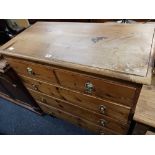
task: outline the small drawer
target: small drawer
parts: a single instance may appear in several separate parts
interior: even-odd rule
[[[117,132],[118,132],[126,134],[128,130],[128,124],[123,124],[119,121],[112,119],[109,117],[99,114],[96,113],[87,109],[85,109],[81,107],[73,105],[72,103],[66,102],[62,100],[45,95],[29,89],[29,91],[33,98],[37,101],[42,102],[47,105],[57,108],[61,110],[72,114],[73,115],[77,116],[81,118],[89,121],[97,125],[108,128],[108,129],[115,130]]]
[[[44,112],[59,118],[63,119],[72,123],[76,125],[87,129],[96,133],[96,134],[100,134],[111,135],[124,134],[122,133],[118,133],[112,130],[108,129],[104,127],[101,127],[84,119],[81,119],[81,118],[71,114],[63,111],[57,108],[51,107],[53,106],[48,106],[40,102],[38,102],[39,105]]]
[[[21,78],[23,82],[26,87],[41,93],[43,93],[47,95],[52,96],[59,99],[66,101],[75,105],[78,106],[82,107],[95,112],[102,115],[108,116],[115,119],[119,120],[125,123],[126,123],[129,121],[130,107],[124,106],[121,105],[114,102],[109,101],[98,98],[88,95],[77,92],[62,88],[63,87],[58,87],[51,84],[50,84],[36,80],[23,76],[21,76]]]
[[[53,69],[53,68],[50,67],[45,65],[40,64],[27,61],[18,59],[10,58],[11,57],[6,57],[7,60],[11,66],[18,74],[27,76],[33,78],[41,80],[48,82],[55,83],[57,83],[57,81],[55,77],[55,73]]]

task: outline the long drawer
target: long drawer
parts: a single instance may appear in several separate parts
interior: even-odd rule
[[[81,74],[76,72],[72,72],[64,70],[57,69],[56,71],[55,69],[55,74],[58,80],[60,86],[61,85],[62,86],[73,90],[77,90],[83,93],[99,97],[100,98],[107,99],[109,100],[118,102],[124,105],[131,106],[133,105],[133,103],[135,96],[136,90],[136,86],[131,84],[130,86],[129,84],[122,82],[118,82],[101,78],[98,78],[93,76]]]
[[[21,76],[21,78],[23,82],[26,87],[32,89],[50,96],[52,96],[60,99],[71,103],[73,104],[93,111],[104,116],[108,116],[112,118],[120,120],[122,122],[127,123],[130,111],[130,107],[120,105],[116,103],[90,96],[91,95],[85,95],[78,92],[73,91],[59,87],[47,83],[23,76]]]
[[[135,97],[135,93],[138,86],[136,84],[132,84],[128,82],[120,82],[103,78],[99,78],[81,73],[77,73],[77,72],[60,69],[46,65],[44,65],[23,60],[7,57],[7,60],[10,64],[16,71],[18,73],[22,75],[28,76],[36,79],[46,81],[50,83],[57,84],[67,88],[69,88],[73,90],[77,90],[83,93],[114,101],[116,101],[124,105],[131,106],[132,106]]]
[[[96,133],[99,134],[111,135],[124,134],[122,133],[118,133],[109,129],[105,128],[106,127],[101,127],[92,123],[91,122],[84,119],[82,119],[69,113],[63,111],[57,108],[55,108],[51,106],[45,105],[44,103],[38,102],[39,105],[44,112],[50,114],[54,116],[68,121],[74,124],[87,129]]]
[[[114,120],[110,118],[86,109],[82,108],[78,106],[76,106],[72,104],[50,96],[44,95],[46,94],[39,93],[35,91],[29,89],[29,91],[35,100],[36,100],[50,106],[61,109],[63,111],[70,113],[79,117],[80,118],[85,119],[92,122],[97,125],[105,127],[112,130],[115,130],[116,132],[126,134],[128,130],[128,124],[123,124],[118,121]]]

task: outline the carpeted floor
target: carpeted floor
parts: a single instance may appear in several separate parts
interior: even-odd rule
[[[9,135],[87,135],[94,134],[84,129],[78,127],[65,121],[59,119],[48,115],[42,116],[36,114],[26,109],[12,103],[1,98],[0,99],[0,134]]]

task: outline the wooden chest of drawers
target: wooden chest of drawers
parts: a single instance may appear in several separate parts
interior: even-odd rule
[[[59,117],[59,114],[62,113],[62,118],[64,117],[70,121],[70,115],[76,120],[77,124],[84,124],[85,120],[89,126],[94,126],[93,130],[100,132],[100,131],[104,132],[104,128],[112,130],[118,134],[126,134],[130,123],[131,108],[134,103],[136,97],[136,92],[139,88],[139,86],[135,84],[136,85],[106,79],[75,72],[57,68],[47,65],[40,64],[23,60],[17,58],[13,58],[7,57],[7,60],[10,64],[15,70],[21,78],[23,82],[28,89],[30,93],[40,106],[45,112]],[[88,81],[93,87],[89,88],[87,85]],[[122,95],[122,98],[118,97]],[[66,78],[68,75],[68,80]],[[101,88],[99,84],[102,86]]]
[[[143,83],[149,83],[151,79],[152,69],[151,65],[153,52],[151,44],[154,31],[154,27],[151,25],[140,25],[100,24],[64,23],[38,23],[25,31],[2,47],[2,53],[3,55],[22,80],[25,86],[44,112],[69,121],[80,126],[88,129],[100,134],[127,134],[129,130],[136,103]],[[129,47],[133,50],[131,58],[128,58],[129,54],[128,51]],[[132,59],[139,54],[139,57],[143,56],[143,59]],[[148,57],[150,58],[148,64],[145,63]],[[110,57],[115,53],[116,58]],[[138,42],[136,46],[134,40]],[[145,61],[144,55],[147,57]],[[119,43],[119,46],[115,43]],[[146,52],[149,48],[151,49]],[[125,58],[127,62],[124,61]]]

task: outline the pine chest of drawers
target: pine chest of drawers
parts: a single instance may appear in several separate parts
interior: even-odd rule
[[[153,66],[154,32],[154,26],[150,24],[143,25],[141,24],[121,24],[81,23],[50,23],[40,22],[35,24],[1,47],[1,52],[4,57],[20,77],[28,91],[44,112],[69,121],[80,126],[88,129],[98,134],[127,134],[129,130],[132,119],[141,88],[142,84],[149,84],[151,81]]]

